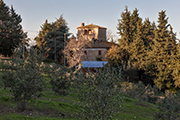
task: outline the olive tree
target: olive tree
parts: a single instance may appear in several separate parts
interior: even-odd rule
[[[66,67],[53,63],[49,65],[48,68],[49,68],[47,74],[49,75],[51,82],[50,80],[51,87],[52,85],[52,90],[56,93],[60,95],[66,95],[67,93],[67,91],[70,86],[70,80],[71,76],[66,75],[68,74],[68,71]]]
[[[108,119],[112,119],[115,112],[119,111],[121,106],[120,103],[120,95],[119,97],[120,90],[117,86],[121,80],[121,69],[118,70],[114,68],[110,68],[110,66],[106,66],[102,69],[97,69],[95,73],[89,72],[87,74],[81,73],[78,74],[74,83],[75,86],[78,87],[77,91],[80,102],[79,102],[82,107],[82,109],[79,114],[79,117],[83,119],[101,119],[103,120]]]
[[[42,93],[41,93],[43,89],[43,83],[42,78],[41,71],[43,68],[43,62],[42,64],[43,57],[40,55],[36,54],[36,52],[34,49],[30,49],[30,52],[25,54],[26,55],[22,56],[22,47],[16,49],[13,55],[12,61],[7,61],[3,62],[3,65],[2,65],[4,72],[2,76],[4,85],[5,88],[9,88],[12,92],[13,96],[13,99],[22,105],[21,108],[23,110],[27,109],[26,108],[26,104],[28,100],[35,99],[36,97],[40,97]]]

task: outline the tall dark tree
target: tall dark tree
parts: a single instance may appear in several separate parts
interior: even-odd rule
[[[5,5],[6,4],[2,1],[4,0],[0,0],[0,53],[4,55],[7,55],[7,52],[6,51],[8,46],[7,41],[8,43],[7,36],[9,32],[8,27],[7,29],[8,23],[9,19],[10,21],[10,15],[9,17],[10,12],[9,11],[9,7]]]
[[[46,47],[46,51],[48,54],[48,58],[50,59],[54,59],[60,61],[62,60],[63,56],[62,50],[64,49],[65,41],[64,37],[66,37],[66,38],[70,35],[69,32],[69,28],[68,28],[66,20],[64,19],[62,15],[53,23],[52,24],[52,30],[46,34],[48,35],[45,36],[45,40],[47,41]],[[54,58],[55,57],[57,58]]]
[[[36,48],[39,52],[43,52],[41,53],[45,54],[45,47],[47,43],[46,39],[45,41],[45,36],[46,36],[48,32],[52,31],[52,25],[49,23],[48,22],[47,18],[45,22],[41,27],[41,31],[40,29],[39,33],[37,37],[36,36],[34,40],[36,41],[37,45],[36,44]]]
[[[22,39],[22,33],[23,35],[21,23],[22,21],[21,17],[15,11],[13,7],[12,6],[10,10],[8,6],[4,5],[6,4],[2,1],[4,0],[0,0],[0,47],[0,53],[6,56],[11,56],[13,54],[13,50],[18,46]]]
[[[118,40],[119,42],[120,50],[123,52],[122,59],[125,63],[127,65],[129,58],[129,48],[130,44],[132,41],[132,37],[131,22],[131,14],[127,7],[126,5],[125,12],[122,12],[121,17],[122,18],[117,21],[119,22],[117,27],[119,36],[122,37]]]
[[[172,59],[172,63],[171,67],[173,67],[173,73],[172,73],[175,86],[175,88],[180,88],[180,68],[179,70],[180,66],[180,43],[178,43],[177,48],[176,54],[174,54],[172,58],[174,59]]]
[[[136,7],[134,11],[133,9],[133,13],[131,15],[131,21],[130,25],[131,27],[132,41],[132,43],[134,39],[136,39],[137,32],[137,28],[139,24],[140,26],[142,22],[141,18],[139,16],[138,10]],[[139,23],[140,21],[141,23]]]
[[[41,30],[38,35],[35,39],[35,40],[37,43],[37,44],[36,48],[45,55],[45,57],[53,60],[55,59],[59,61],[61,61],[63,56],[62,50],[64,49],[64,37],[66,37],[66,38],[70,35],[69,32],[69,28],[68,28],[66,20],[64,19],[62,15],[61,15],[59,19],[52,23],[48,23],[47,19],[44,24],[41,26]]]
[[[146,47],[150,47],[149,46],[152,41],[154,37],[154,31],[156,28],[156,26],[154,22],[152,24],[149,20],[149,18],[145,18],[145,20],[143,24],[143,31],[142,29],[143,33],[143,38],[144,36],[143,40],[144,38],[144,42],[146,46]]]
[[[130,54],[131,52],[130,61],[135,64],[136,64],[136,67],[140,69],[143,68],[144,68],[145,64],[146,48],[146,47],[143,40],[143,31],[142,33],[143,28],[141,19],[139,19],[136,24],[137,24],[136,33],[137,34],[133,37],[135,38],[131,44]]]
[[[23,35],[24,34],[26,33],[23,33],[21,24],[20,24],[22,21],[21,16],[16,13],[13,7],[14,6],[11,6],[10,13],[10,27],[11,25],[10,29],[9,33],[10,32],[9,38],[11,42],[10,41],[11,45],[10,43],[9,46],[13,51],[22,41]],[[12,54],[10,51],[9,52]]]
[[[149,69],[150,74],[154,77],[154,82],[159,89],[164,90],[172,90],[174,87],[174,82],[173,78],[172,73],[173,70],[171,66],[172,64],[172,56],[174,53],[176,49],[175,41],[172,38],[170,34],[169,28],[168,19],[166,16],[165,11],[161,11],[160,13],[159,11],[158,25],[156,30],[155,31],[155,37],[151,45],[151,51],[149,51],[148,55],[149,58],[147,62],[151,63],[150,64]]]

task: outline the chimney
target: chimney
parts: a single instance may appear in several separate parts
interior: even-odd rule
[[[84,23],[81,23],[81,26],[84,26]]]

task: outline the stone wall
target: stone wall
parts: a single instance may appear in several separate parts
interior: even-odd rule
[[[89,39],[91,42],[92,39],[96,39],[103,42],[106,42],[106,28],[104,28],[98,27],[92,24],[92,27],[91,25],[87,25],[90,27],[84,26],[83,26],[76,28],[79,30],[77,32],[78,40],[83,39],[81,40],[85,39]],[[83,23],[82,25],[84,25]]]
[[[97,58],[106,59],[105,54],[106,56],[107,50],[106,48],[88,48],[90,49],[87,48],[83,51],[87,51],[86,52],[87,55],[83,57],[82,57],[81,61],[97,61]]]
[[[107,42],[106,39],[106,29],[100,28],[98,30],[98,40],[102,42]]]

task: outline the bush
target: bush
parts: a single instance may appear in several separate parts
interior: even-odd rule
[[[179,115],[180,111],[180,92],[179,92],[175,94],[168,92],[166,92],[166,95],[164,99],[163,98],[161,102],[160,102],[158,107],[159,111],[160,112],[158,112],[154,115],[154,119],[157,120],[179,120],[180,118],[180,113]]]
[[[121,83],[120,87],[121,86],[122,93],[123,92],[132,98],[138,99],[138,100],[142,101],[146,101],[146,103],[149,102],[154,104],[156,103],[158,99],[158,95],[156,95],[160,92],[158,92],[158,88],[155,86],[151,87],[151,85],[149,85],[145,86],[140,80],[137,84],[126,82]]]

